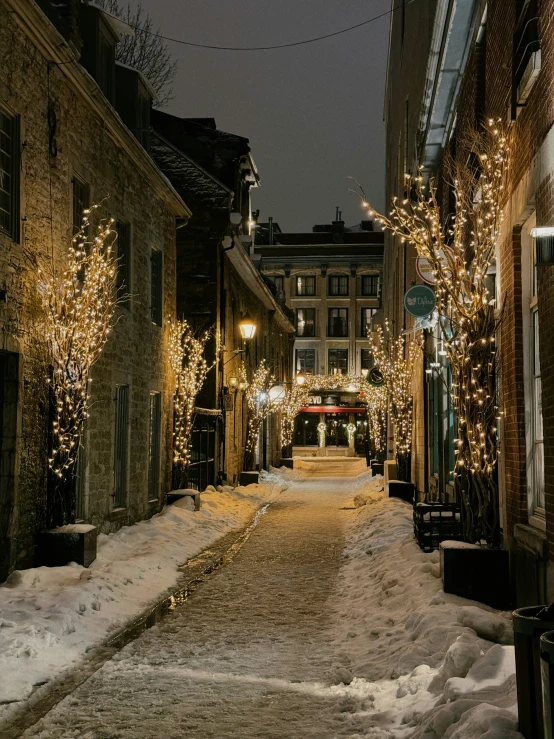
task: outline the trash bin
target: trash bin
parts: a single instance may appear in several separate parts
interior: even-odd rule
[[[552,722],[554,707],[554,631],[543,633],[540,639],[541,673],[542,683],[543,716],[544,730],[544,739],[554,739],[554,735]]]
[[[513,621],[519,720],[519,731],[528,739],[544,739],[541,681],[541,669],[540,638],[545,632],[554,631],[554,621],[541,619],[536,616],[545,608],[539,605],[517,609],[513,614]]]

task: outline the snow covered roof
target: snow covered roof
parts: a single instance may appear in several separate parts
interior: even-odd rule
[[[228,209],[233,196],[233,191],[171,143],[164,138],[161,134],[154,130],[151,135],[150,147],[152,156],[160,168],[188,203],[201,203],[205,206],[216,208]]]

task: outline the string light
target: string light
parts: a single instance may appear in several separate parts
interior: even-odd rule
[[[396,338],[392,335],[389,323],[385,321],[385,327],[377,326],[371,348],[376,366],[384,378],[384,384],[393,430],[398,470],[401,479],[406,479],[409,475],[409,464],[412,446],[412,420],[413,412],[412,375],[416,354],[421,347],[420,342],[414,341],[409,342],[406,355],[406,340],[404,334]]]
[[[296,417],[302,408],[308,405],[310,396],[309,390],[307,386],[294,383],[287,388],[284,396],[281,402],[281,448],[287,448],[292,444],[294,432],[294,425]]]
[[[60,264],[53,264],[46,271],[39,270],[39,288],[44,314],[44,332],[53,372],[48,380],[51,390],[53,416],[52,425],[52,452],[48,460],[52,473],[60,480],[71,474],[75,464],[84,422],[88,415],[90,370],[99,357],[115,322],[115,306],[128,297],[119,295],[116,286],[118,260],[114,254],[114,244],[118,234],[112,229],[114,219],[100,220],[94,237],[89,238],[90,225],[89,216],[98,206],[94,205],[84,211],[80,229],[72,238],[69,247]]]
[[[246,472],[253,469],[255,458],[255,454],[258,444],[262,421],[278,409],[283,401],[277,397],[272,398],[269,392],[270,388],[275,384],[275,378],[267,364],[265,359],[262,359],[255,371],[251,381],[248,380],[247,367],[242,363],[240,371],[241,382],[245,385],[245,396],[247,407],[247,438],[246,442],[243,467]]]
[[[412,199],[403,202],[393,199],[390,217],[377,215],[385,228],[414,247],[430,264],[436,283],[437,309],[441,318],[439,324],[453,380],[451,395],[459,426],[454,473],[462,503],[465,538],[470,541],[498,542],[498,519],[496,483],[493,476],[497,458],[496,420],[500,416],[496,398],[496,377],[498,369],[498,356],[495,346],[495,336],[502,317],[495,314],[494,297],[489,296],[486,281],[494,257],[502,215],[501,203],[505,198],[504,183],[509,153],[507,138],[498,121],[491,120],[483,132],[474,134],[469,143],[471,151],[478,154],[479,168],[458,165],[454,181],[455,213],[444,227],[434,182],[425,191],[422,175],[407,178]],[[359,196],[363,203],[368,203],[360,187]],[[480,197],[476,197],[476,173]]]
[[[174,405],[173,457],[174,473],[174,486],[181,487],[188,483],[186,477],[191,458],[191,440],[195,417],[195,405],[198,394],[203,386],[208,374],[217,364],[221,350],[217,334],[215,358],[209,365],[205,358],[206,346],[213,336],[209,330],[197,335],[185,319],[177,320],[169,319],[169,359],[174,377],[174,391],[173,395]]]

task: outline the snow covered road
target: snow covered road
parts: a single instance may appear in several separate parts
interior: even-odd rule
[[[24,735],[44,739],[56,737],[168,737],[198,739],[233,737],[283,738],[351,736],[354,732],[351,696],[346,688],[331,687],[341,680],[341,670],[328,637],[329,605],[342,561],[347,511],[341,510],[351,499],[352,477],[363,469],[357,462],[327,463],[323,472],[294,482],[263,517],[247,543],[231,564],[214,575],[186,605],[126,648]],[[363,699],[356,701],[356,708],[362,708]]]
[[[231,562],[210,576],[183,606],[117,654],[21,736],[31,739],[148,739],[158,737],[178,739],[518,739],[511,615],[442,592],[437,553],[423,554],[413,539],[411,505],[383,496],[381,478],[372,479],[361,460],[328,460],[296,464],[294,472],[283,470],[275,478],[290,484],[262,517],[246,543]]]

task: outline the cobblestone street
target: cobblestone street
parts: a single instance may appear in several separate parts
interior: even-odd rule
[[[362,707],[341,689],[333,688],[344,665],[333,652],[328,637],[330,603],[341,563],[346,518],[352,478],[365,468],[365,461],[323,462],[320,469],[293,483],[277,502],[271,506],[234,560],[211,577],[184,606],[123,650],[23,736],[27,737],[85,737],[89,739],[120,737],[186,737],[192,739],[233,737],[284,738],[352,736],[357,731],[351,709]]]

